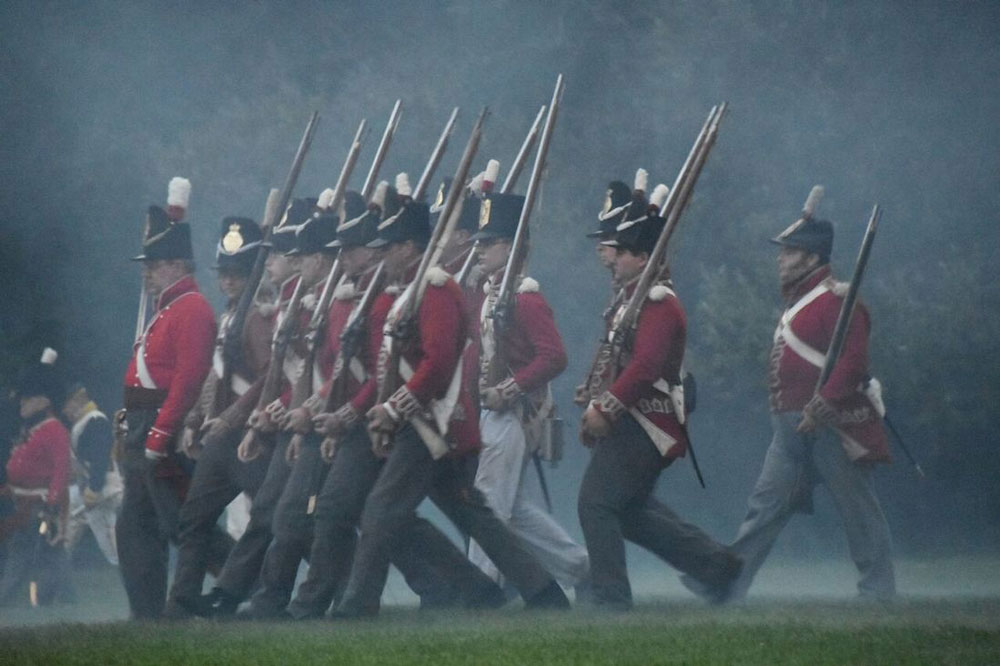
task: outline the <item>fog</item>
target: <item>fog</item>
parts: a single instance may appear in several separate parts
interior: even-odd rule
[[[320,111],[320,125],[295,195],[314,195],[333,184],[358,121],[366,117],[379,133],[396,97],[403,100],[403,116],[383,176],[406,170],[415,179],[453,105],[462,107],[458,128],[440,174],[453,171],[461,145],[483,104],[491,109],[476,167],[495,156],[507,168],[540,105],[548,101],[557,73],[565,74],[566,90],[534,223],[530,270],[551,302],[570,354],[570,367],[553,385],[567,426],[566,460],[548,474],[557,516],[579,536],[575,496],[588,454],[573,437],[579,413],[570,396],[590,364],[610,290],[589,238],[609,180],[631,180],[636,168],[648,168],[652,184],[672,181],[710,106],[726,99],[731,108],[671,249],[673,276],[689,318],[688,364],[701,388],[690,429],[708,487],[700,490],[686,459],[664,473],[657,493],[680,514],[726,542],[734,536],[770,437],[765,380],[767,352],[779,308],[774,248],[765,241],[794,220],[812,184],[827,186],[819,214],[835,223],[834,271],[848,278],[871,206],[878,201],[885,211],[861,294],[873,315],[872,369],[886,387],[888,407],[929,478],[920,481],[897,448],[895,464],[877,471],[877,486],[900,555],[916,557],[995,553],[1000,544],[1000,449],[993,409],[1000,400],[1000,293],[993,272],[998,263],[1000,192],[1000,5],[989,2],[519,2],[485,2],[274,3],[6,2],[0,10],[0,315],[1,385],[46,344],[57,346],[67,373],[89,385],[106,411],[119,407],[121,379],[129,357],[139,288],[138,249],[146,205],[164,202],[168,178],[182,174],[194,183],[190,209],[200,285],[218,309],[222,304],[211,270],[218,222],[225,214],[260,217],[269,187],[279,187],[311,110]],[[794,520],[775,548],[778,558],[847,558],[839,518],[820,488],[816,516]],[[370,160],[376,140],[370,138],[361,162]]]

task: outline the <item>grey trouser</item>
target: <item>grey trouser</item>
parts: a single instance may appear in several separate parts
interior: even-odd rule
[[[145,458],[145,441],[158,413],[156,409],[129,409],[127,413],[128,434],[125,442],[122,469],[124,476],[124,491],[121,514],[116,525],[119,565],[133,618],[158,618],[164,610],[167,583],[168,545],[177,538],[179,511],[188,480],[188,476],[178,455],[173,453],[163,460],[151,461]],[[209,539],[208,564],[222,564],[233,540],[219,529],[214,529]]]
[[[428,495],[443,513],[464,533],[478,541],[484,550],[527,600],[553,582],[552,578],[487,506],[481,494],[473,486],[467,460],[443,459],[433,460],[426,446],[411,426],[406,425],[396,435],[394,445],[365,503],[360,522],[360,536],[346,589],[338,610],[349,615],[370,614],[377,610],[392,553],[398,548],[406,527],[413,521],[417,506]]]
[[[276,508],[291,472],[291,466],[285,461],[285,452],[289,439],[286,435],[264,435],[277,440],[273,446],[265,475],[251,504],[250,520],[244,533],[233,548],[215,585],[234,599],[245,599],[250,593],[258,578],[265,555],[272,538],[272,524]]]
[[[184,504],[180,507],[178,553],[170,595],[171,599],[194,599],[201,594],[209,557],[209,546],[219,518],[230,502],[243,491],[253,497],[263,482],[270,460],[271,449],[246,464],[238,459],[237,448],[244,433],[243,429],[232,429],[219,438],[205,439]]]
[[[322,458],[320,451],[321,437],[313,432],[304,437],[297,459],[291,464],[286,461],[283,454],[278,463],[291,469],[274,509],[271,526],[272,538],[262,562],[258,589],[251,596],[251,605],[255,613],[265,616],[281,613],[289,603],[300,563],[309,554],[313,532],[313,517],[310,504],[315,501],[329,468]],[[291,437],[287,432],[279,436],[279,441],[290,441]],[[252,515],[257,502],[253,503],[251,511]]]
[[[288,611],[295,617],[315,617],[323,614],[343,587],[350,571],[356,543],[356,529],[367,498],[385,462],[372,453],[370,440],[364,426],[359,424],[343,435],[316,503],[314,533],[307,577],[300,585]],[[468,562],[449,539],[425,519],[414,516],[391,555],[391,563],[399,569],[408,584],[426,605],[446,604],[459,600],[474,604],[476,596],[492,586],[491,581]]]
[[[660,471],[668,464],[634,418],[625,414],[614,425],[611,435],[597,442],[583,479],[578,500],[578,512],[590,558],[590,568],[595,604],[629,608],[633,600],[626,567],[625,538],[649,550],[679,570],[708,585],[722,584],[731,575],[734,559],[731,553],[694,525],[688,524],[652,495]]]
[[[844,524],[851,556],[861,575],[858,585],[860,595],[888,599],[895,594],[894,571],[891,556],[891,539],[889,529],[875,492],[872,476],[872,464],[850,462],[834,430],[821,428],[811,446],[813,470],[818,477],[810,482],[808,443],[795,429],[801,419],[800,411],[772,415],[773,439],[768,449],[760,475],[749,499],[747,513],[731,548],[745,559],[743,570],[731,589],[731,599],[743,598],[780,532],[794,513],[803,483],[820,482],[828,488]]]

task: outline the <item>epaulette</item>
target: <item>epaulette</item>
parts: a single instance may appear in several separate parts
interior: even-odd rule
[[[317,298],[314,294],[310,293],[302,297],[300,301],[301,305],[305,310],[309,311],[313,311],[317,304]]]
[[[665,300],[668,295],[672,293],[671,289],[665,285],[657,284],[652,287],[649,292],[648,297],[650,301],[659,302]]]
[[[258,311],[265,317],[269,317],[273,315],[278,310],[278,306],[274,303],[259,303],[257,306]]]
[[[848,282],[843,282],[830,279],[830,291],[840,298],[846,296],[848,290],[850,285]]]
[[[333,295],[334,300],[343,301],[354,299],[355,291],[354,285],[348,282],[337,286]]]
[[[516,293],[537,293],[540,289],[539,283],[534,279],[530,277],[526,277],[522,279]]]
[[[442,286],[450,279],[450,275],[445,270],[438,266],[434,266],[427,269],[425,278],[428,283],[434,286]]]

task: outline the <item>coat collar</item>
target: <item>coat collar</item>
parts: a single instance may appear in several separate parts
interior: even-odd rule
[[[162,309],[181,296],[187,293],[200,291],[193,275],[186,275],[181,278],[167,287],[160,295],[157,300],[157,310]]]
[[[784,301],[789,304],[795,303],[803,296],[814,288],[821,282],[831,276],[831,269],[828,263],[818,267],[797,281],[789,285],[782,287],[782,296]]]

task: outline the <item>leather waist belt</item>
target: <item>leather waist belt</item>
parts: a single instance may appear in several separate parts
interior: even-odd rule
[[[124,407],[127,409],[157,409],[161,407],[167,396],[167,391],[162,389],[148,389],[140,387],[134,387],[126,386],[124,389]]]

